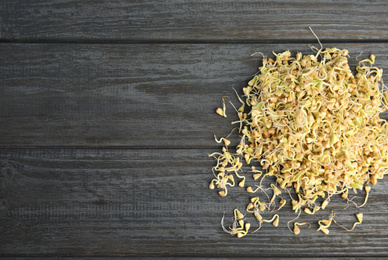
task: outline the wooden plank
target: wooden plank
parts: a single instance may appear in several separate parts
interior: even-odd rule
[[[344,200],[334,197],[326,210],[319,211],[316,216],[301,215],[301,221],[314,221],[327,217],[331,209],[335,210],[337,220],[349,227],[355,221],[354,212],[364,211],[364,223],[351,232],[347,232],[334,225],[328,237],[316,231],[317,225],[313,224],[311,229],[303,228],[301,234],[297,236],[288,231],[285,223],[295,217],[289,205],[279,212],[281,220],[278,229],[266,223],[261,230],[242,239],[238,239],[223,232],[220,224],[221,214],[226,213],[225,224],[229,226],[232,210],[237,207],[243,210],[250,196],[240,188],[230,188],[228,197],[222,198],[207,188],[212,176],[210,169],[215,162],[206,156],[212,150],[182,149],[136,150],[128,149],[0,149],[0,156],[0,246],[0,256],[97,256],[232,256],[260,257],[277,256],[283,257],[346,256],[388,256],[388,193],[385,179],[373,187],[367,206],[360,209],[349,208],[344,210]],[[248,185],[255,183],[244,168]],[[246,215],[253,227],[258,226],[251,215]],[[356,201],[362,201],[362,194],[358,194]]]
[[[309,53],[309,46],[301,44],[157,44],[106,45],[102,44],[0,44],[0,51],[0,118],[0,147],[39,146],[76,146],[171,147],[215,147],[213,133],[218,136],[227,135],[233,127],[229,123],[236,118],[232,106],[227,102],[227,120],[213,113],[217,107],[222,105],[221,97],[227,95],[234,104],[238,104],[232,88],[242,93],[242,89],[256,72],[259,65],[259,57],[251,57],[252,53],[260,51],[271,57],[272,51],[299,50]],[[325,47],[336,47],[349,49],[351,57],[350,62],[353,68],[356,64],[356,56],[363,52],[360,58],[368,57],[371,52],[376,55],[376,66],[388,70],[387,44],[330,44]]]
[[[37,1],[19,0],[2,0],[0,6],[1,27],[0,38],[6,41],[122,41],[254,41],[262,42],[281,41],[315,41],[307,26],[313,27],[323,41],[343,40],[348,41],[370,40],[388,41],[388,22],[387,18],[388,4],[385,0],[371,1],[336,1],[328,0],[316,2],[305,0],[283,1],[258,1],[250,0],[241,2],[231,1],[186,1],[182,0],[168,1],[93,1],[41,0]]]

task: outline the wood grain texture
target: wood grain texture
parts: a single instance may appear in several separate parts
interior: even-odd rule
[[[43,256],[48,255],[65,256],[229,256],[266,257],[270,256],[293,257],[336,256],[388,256],[388,193],[385,179],[373,187],[367,206],[357,210],[353,207],[343,210],[344,200],[334,197],[326,210],[319,211],[316,216],[302,215],[301,220],[315,221],[327,217],[331,209],[336,210],[336,220],[349,227],[355,221],[354,212],[364,211],[364,224],[359,226],[352,232],[347,232],[336,226],[332,227],[330,235],[326,236],[316,231],[317,225],[313,224],[311,229],[303,228],[301,234],[296,236],[289,232],[285,224],[295,216],[289,205],[279,212],[281,220],[278,229],[266,223],[259,232],[239,240],[221,231],[220,222],[222,214],[226,213],[225,224],[229,226],[233,208],[237,207],[243,210],[250,196],[240,188],[230,188],[228,197],[222,198],[207,188],[212,176],[210,169],[215,162],[206,156],[213,150],[201,149],[161,149],[157,150],[107,149],[1,149],[0,154],[0,246],[0,256]],[[254,228],[257,224],[251,215],[246,215]],[[254,184],[245,167],[248,185]],[[356,201],[362,201],[363,194],[359,194]]]
[[[312,27],[326,47],[349,48],[351,68],[355,66],[357,55],[361,59],[375,53],[376,65],[388,72],[388,3],[382,0],[366,1],[327,0],[323,1],[296,0],[292,1],[196,1],[40,0],[1,0],[0,7],[0,257],[62,256],[95,257],[248,257],[309,259],[319,257],[362,259],[369,257],[388,258],[388,193],[385,179],[373,187],[367,205],[359,210],[351,207],[344,211],[344,200],[334,197],[328,208],[312,216],[302,215],[300,221],[313,221],[311,229],[303,227],[300,235],[296,236],[289,232],[286,223],[295,217],[289,205],[280,210],[280,226],[276,229],[268,223],[257,233],[238,240],[223,231],[219,222],[225,212],[225,225],[230,226],[233,208],[244,209],[250,196],[241,188],[230,188],[228,197],[222,198],[207,188],[212,176],[211,169],[215,162],[207,155],[219,149],[212,136],[226,136],[233,127],[229,123],[236,118],[232,106],[227,102],[227,120],[213,113],[222,104],[221,97],[227,95],[234,104],[238,103],[232,88],[240,92],[259,67],[260,55],[252,57],[252,53],[261,52],[267,55],[285,50],[311,52],[306,43],[318,45],[307,26]],[[350,233],[334,225],[328,237],[317,231],[316,221],[328,217],[331,209],[335,209],[337,221],[349,228],[355,220],[355,212],[364,212],[364,223]],[[251,178],[248,168],[244,166],[248,186],[256,184]],[[254,229],[257,225],[252,215],[246,215]],[[361,202],[364,194],[359,193],[354,201]],[[237,134],[231,139],[236,143]]]
[[[260,57],[251,57],[251,53],[259,51],[271,57],[273,51],[279,52],[285,50],[310,52],[308,46],[303,44],[156,44],[108,45],[98,44],[0,44],[0,54],[2,61],[0,65],[0,124],[4,126],[0,130],[0,147],[47,146],[86,146],[91,147],[112,146],[137,147],[217,147],[212,135],[226,136],[234,126],[230,124],[236,117],[232,106],[227,102],[227,120],[215,114],[215,109],[222,104],[221,97],[229,96],[234,105],[238,103],[232,88],[242,93],[242,89],[258,69]],[[348,48],[351,56],[350,65],[354,68],[356,64],[356,56],[363,52],[360,58],[368,57],[371,52],[376,55],[376,65],[388,72],[388,44],[332,44],[325,47]]]
[[[44,0],[35,1],[23,0],[3,0],[0,4],[0,21],[1,25],[0,38],[4,41],[121,41],[129,42],[134,41],[252,41],[262,42],[283,41],[315,41],[307,26],[313,27],[315,31],[323,40],[366,41],[379,40],[377,41],[388,41],[388,4],[385,0],[369,1],[359,0],[355,1],[337,0],[313,1],[304,0],[286,1],[210,1],[206,0],[198,1],[187,1],[183,0],[169,1],[154,0],[150,1],[122,1]]]

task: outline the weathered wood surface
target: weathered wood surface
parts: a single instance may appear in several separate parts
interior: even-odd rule
[[[233,127],[229,122],[235,118],[232,106],[227,104],[227,120],[213,113],[222,104],[221,97],[227,95],[233,103],[238,104],[232,88],[240,92],[259,67],[260,55],[252,57],[252,53],[261,52],[267,55],[285,50],[311,52],[307,44],[318,46],[307,26],[312,27],[326,47],[349,48],[351,68],[355,66],[357,55],[361,59],[375,53],[376,65],[388,72],[388,3],[384,1],[309,1],[305,0],[283,1],[132,1],[2,0],[0,7],[0,256],[75,256],[226,257],[303,258],[322,257],[343,258],[388,257],[388,196],[386,180],[382,180],[373,188],[367,205],[360,210],[351,207],[344,211],[344,200],[334,197],[328,209],[313,216],[302,215],[301,221],[314,221],[328,217],[330,210],[335,209],[337,220],[348,227],[355,221],[354,212],[364,212],[364,223],[350,233],[334,225],[328,237],[316,231],[317,225],[313,224],[310,230],[302,226],[302,234],[294,236],[285,223],[295,217],[289,205],[279,212],[281,227],[275,228],[268,223],[257,233],[239,240],[223,232],[219,220],[226,213],[225,224],[230,225],[233,208],[245,209],[249,195],[240,188],[229,189],[229,197],[223,198],[207,188],[212,176],[211,169],[215,162],[207,154],[219,149],[212,136],[227,135]],[[247,219],[256,227],[255,220],[248,214]],[[248,177],[248,169],[244,167],[244,174]],[[255,184],[249,177],[246,183]],[[363,193],[355,201],[362,201]]]
[[[309,231],[305,226],[297,237],[288,231],[286,222],[295,217],[289,206],[280,211],[280,226],[276,228],[265,223],[260,231],[242,239],[237,239],[223,232],[220,225],[221,216],[226,213],[225,224],[229,225],[234,207],[244,209],[250,196],[240,188],[230,188],[228,197],[222,198],[206,187],[212,176],[210,169],[215,162],[206,156],[212,149],[156,149],[152,150],[112,149],[1,149],[0,154],[0,231],[0,254],[4,256],[53,255],[79,256],[83,255],[106,256],[241,256],[258,257],[279,256],[283,257],[298,256],[388,256],[388,219],[388,193],[385,179],[373,187],[368,205],[361,209],[350,207],[345,212],[343,199],[334,198],[327,209],[319,211],[316,216],[302,215],[301,220],[316,220],[328,217],[331,209],[335,209],[337,221],[348,227],[355,221],[354,212],[364,211],[364,224],[359,226],[351,233],[333,225],[329,237],[317,231],[314,223]],[[257,223],[250,214],[247,218],[255,228]],[[248,184],[254,183],[245,168]],[[362,201],[362,193],[355,201]]]
[[[232,88],[242,93],[242,89],[256,72],[261,57],[252,57],[251,54],[258,51],[270,56],[273,50],[278,52],[286,50],[312,52],[306,44],[159,44],[104,45],[84,44],[1,44],[0,49],[2,60],[0,64],[0,116],[0,146],[5,147],[46,146],[79,146],[96,147],[109,146],[136,147],[216,147],[212,134],[219,136],[227,135],[233,127],[230,122],[236,118],[233,107],[227,102],[228,119],[222,118],[214,112],[217,106],[222,106],[221,97],[227,95],[237,107],[238,102]],[[373,52],[376,56],[376,65],[388,72],[388,44],[341,44],[329,44],[325,47],[349,48],[351,68],[357,64],[356,58],[362,52],[361,58],[367,57]]]
[[[276,41],[313,41],[314,38],[306,27],[311,26],[324,40],[363,41],[388,41],[388,4],[385,0],[371,1],[358,0],[354,1],[333,0],[317,1],[302,0],[290,1],[187,1],[183,0],[175,1],[96,1],[41,0],[37,1],[21,0],[2,0],[0,4],[0,14],[1,22],[0,39],[8,41],[111,41],[243,41],[271,42]]]

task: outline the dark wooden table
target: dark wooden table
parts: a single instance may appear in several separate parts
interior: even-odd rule
[[[260,58],[250,55],[258,51],[270,56],[273,51],[311,52],[308,45],[319,46],[307,26],[312,27],[325,46],[349,49],[351,66],[372,53],[376,54],[376,65],[388,71],[388,3],[384,1],[310,1],[306,0],[284,1],[134,1],[0,0],[0,256],[51,256],[256,257],[388,257],[388,181],[383,180],[373,187],[368,204],[363,208],[364,222],[351,233],[334,226],[328,236],[316,231],[316,223],[309,231],[305,226],[297,237],[287,230],[286,222],[295,216],[288,205],[281,213],[281,223],[277,229],[265,224],[261,231],[241,239],[237,239],[223,232],[219,222],[225,211],[228,225],[234,208],[244,209],[248,196],[241,188],[230,189],[228,197],[222,198],[208,188],[214,162],[207,154],[220,149],[212,135],[225,136],[231,131],[232,107],[226,104],[231,116],[225,119],[213,113],[226,94],[236,103],[232,87],[240,93],[259,66]],[[344,211],[342,199],[333,199],[328,211],[318,211],[314,219],[326,218],[331,208],[336,210],[338,219],[350,225],[354,220],[355,208]]]

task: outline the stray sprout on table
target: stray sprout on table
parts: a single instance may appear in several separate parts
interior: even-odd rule
[[[232,228],[228,228],[231,230],[227,230],[224,226],[224,215],[221,220],[221,225],[224,231],[227,233],[231,234],[232,236],[235,235],[239,238],[240,238],[246,235],[248,232],[250,228],[250,223],[245,223],[244,219],[244,215],[237,209],[235,209],[234,212],[234,219],[233,223]]]
[[[245,188],[248,193],[257,196],[252,198],[245,210],[258,220],[259,226],[254,232],[259,230],[263,222],[271,222],[278,227],[279,216],[275,215],[267,221],[261,215],[264,211],[273,212],[280,210],[288,202],[281,196],[288,193],[293,211],[299,215],[303,212],[310,216],[326,208],[334,195],[338,194],[348,203],[361,207],[366,204],[371,188],[370,184],[374,185],[388,172],[388,123],[378,115],[388,109],[388,93],[382,79],[382,70],[374,66],[375,56],[360,61],[356,68],[357,72],[354,76],[348,64],[348,50],[341,50],[336,48],[318,49],[311,47],[317,51],[316,55],[303,55],[299,51],[294,58],[289,51],[274,53],[275,59],[268,58],[263,55],[263,63],[258,72],[243,90],[244,95],[239,100],[243,105],[236,110],[239,120],[231,123],[239,125],[240,140],[234,153],[230,148],[231,142],[226,138],[215,139],[219,143],[224,143],[223,151],[210,154],[218,162],[213,168],[214,179],[210,183],[210,189],[218,188],[220,197],[228,194],[227,186],[235,187],[235,178],[240,179],[238,186],[244,188],[246,178],[240,174],[243,163],[260,162],[264,171],[259,170],[252,166],[253,179],[259,184]],[[249,232],[241,216],[235,214],[234,225],[228,233],[242,237]],[[364,190],[366,194],[364,202],[358,205],[349,197],[351,191]],[[318,221],[319,231],[329,235],[329,228],[334,218],[333,211],[329,219]],[[267,188],[262,187],[263,179],[267,176],[272,176],[277,180]],[[300,226],[311,224],[306,222],[294,222],[292,232],[296,235],[300,233]],[[362,223],[363,213],[357,213],[357,220],[348,231],[352,231],[356,225]],[[217,113],[225,117],[225,101],[223,96],[223,109],[218,108]],[[268,200],[262,200],[255,193],[263,193]],[[293,187],[298,199],[292,198],[290,191]]]

